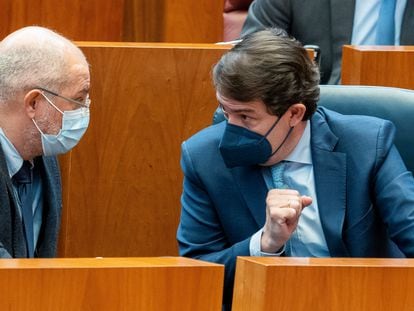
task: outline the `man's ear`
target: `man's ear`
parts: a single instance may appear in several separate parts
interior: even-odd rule
[[[293,127],[300,123],[302,121],[306,111],[306,107],[304,104],[300,103],[296,103],[296,104],[291,105],[288,110],[289,118],[289,123],[290,127]]]
[[[32,119],[33,119],[38,108],[39,103],[42,97],[42,96],[39,90],[34,89],[30,91],[24,96],[24,109],[31,120]]]

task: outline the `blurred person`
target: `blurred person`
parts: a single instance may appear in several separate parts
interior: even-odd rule
[[[414,1],[410,0],[310,0],[306,1],[300,0],[255,0],[249,7],[248,15],[243,27],[241,35],[243,37],[248,34],[269,27],[278,27],[285,30],[303,44],[319,46],[321,53],[321,84],[336,84],[340,83],[341,73],[342,46],[347,44],[358,45],[414,45]]]

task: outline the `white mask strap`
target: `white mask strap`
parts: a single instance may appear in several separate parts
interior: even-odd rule
[[[42,130],[41,130],[37,124],[34,119],[31,119],[33,122],[35,126],[42,135],[45,135]]]
[[[54,104],[53,103],[43,92],[41,92],[42,96],[47,100],[50,105],[52,105],[52,107],[53,107],[63,115],[64,113]]]

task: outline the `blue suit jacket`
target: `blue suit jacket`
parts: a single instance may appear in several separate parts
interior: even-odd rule
[[[414,180],[412,174],[407,171],[393,143],[395,129],[391,122],[376,118],[361,116],[345,116],[323,108],[319,108],[311,120],[311,146],[317,197],[322,226],[330,253],[332,257],[414,257]],[[230,303],[232,289],[236,256],[249,256],[249,244],[251,236],[265,225],[265,199],[268,191],[261,172],[258,166],[226,168],[218,149],[220,140],[225,127],[225,121],[201,131],[182,144],[182,164],[184,174],[184,188],[182,196],[182,213],[177,235],[181,255],[226,264],[224,303]]]

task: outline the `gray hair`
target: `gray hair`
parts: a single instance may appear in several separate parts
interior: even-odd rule
[[[86,60],[82,52],[72,42],[60,35],[48,29],[41,27],[32,26],[23,28],[7,36],[4,40],[0,42],[0,102],[8,102],[13,100],[22,92],[26,92],[36,87],[43,87],[58,92],[71,80],[67,77],[68,63],[67,52],[74,53],[76,56]]]
[[[262,100],[270,113],[280,116],[292,105],[296,103],[302,103],[307,107],[304,120],[309,119],[316,109],[316,105],[319,98],[319,71],[317,66],[310,58],[300,42],[290,37],[282,30],[273,28],[250,34],[223,56],[213,69],[213,81],[216,89],[222,96],[243,102],[247,102],[255,100]]]

